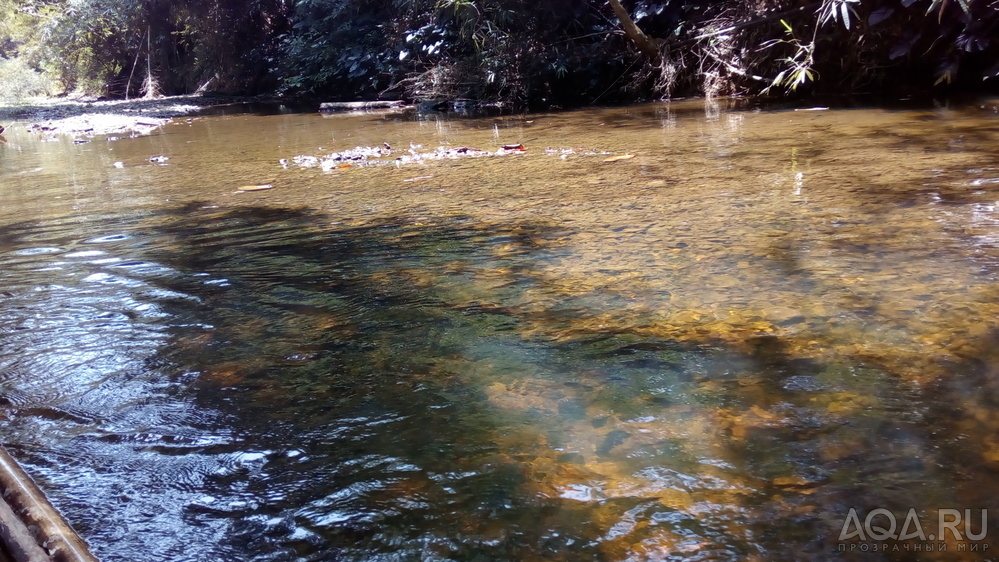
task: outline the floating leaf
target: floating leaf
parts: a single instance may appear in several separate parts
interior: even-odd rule
[[[507,151],[513,151],[526,152],[526,147],[522,144],[507,144],[501,146],[501,149]]]
[[[612,156],[602,160],[605,162],[613,162],[635,158],[635,154],[625,154],[623,155]]]
[[[241,191],[257,191],[270,189],[274,186],[271,184],[261,184],[259,185],[248,185],[240,186],[239,189]]]

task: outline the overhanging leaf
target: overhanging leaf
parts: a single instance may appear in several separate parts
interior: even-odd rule
[[[993,78],[999,77],[999,62],[998,62],[992,66],[983,73],[983,80],[987,80]]]
[[[895,7],[887,6],[878,9],[871,13],[868,18],[868,24],[874,26],[886,20],[895,12]]]
[[[891,61],[908,55],[916,41],[916,37],[910,37],[892,46],[889,51],[888,57]]]

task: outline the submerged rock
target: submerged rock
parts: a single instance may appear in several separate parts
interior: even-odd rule
[[[630,433],[620,429],[610,431],[599,446],[596,451],[598,455],[605,456],[615,447],[622,444],[630,437]]]

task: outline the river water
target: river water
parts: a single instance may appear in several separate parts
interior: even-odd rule
[[[396,113],[337,115],[251,111],[176,121],[151,136],[75,143],[10,127],[0,148],[0,412],[2,440],[103,560],[472,560],[841,559],[845,558],[980,559],[996,520],[999,478],[999,115],[994,99],[958,105],[812,111],[754,108],[748,101],[698,101],[550,114],[452,119]],[[388,159],[437,149],[525,144],[526,153],[323,168],[298,167],[293,159],[387,143],[394,149]],[[964,518],[937,538],[939,517],[952,522]]]

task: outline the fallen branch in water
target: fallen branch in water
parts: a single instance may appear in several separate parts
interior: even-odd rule
[[[326,102],[320,104],[320,112],[331,111],[368,109],[396,108],[404,106],[405,102],[400,100],[384,101],[377,100],[375,101],[335,102]]]

